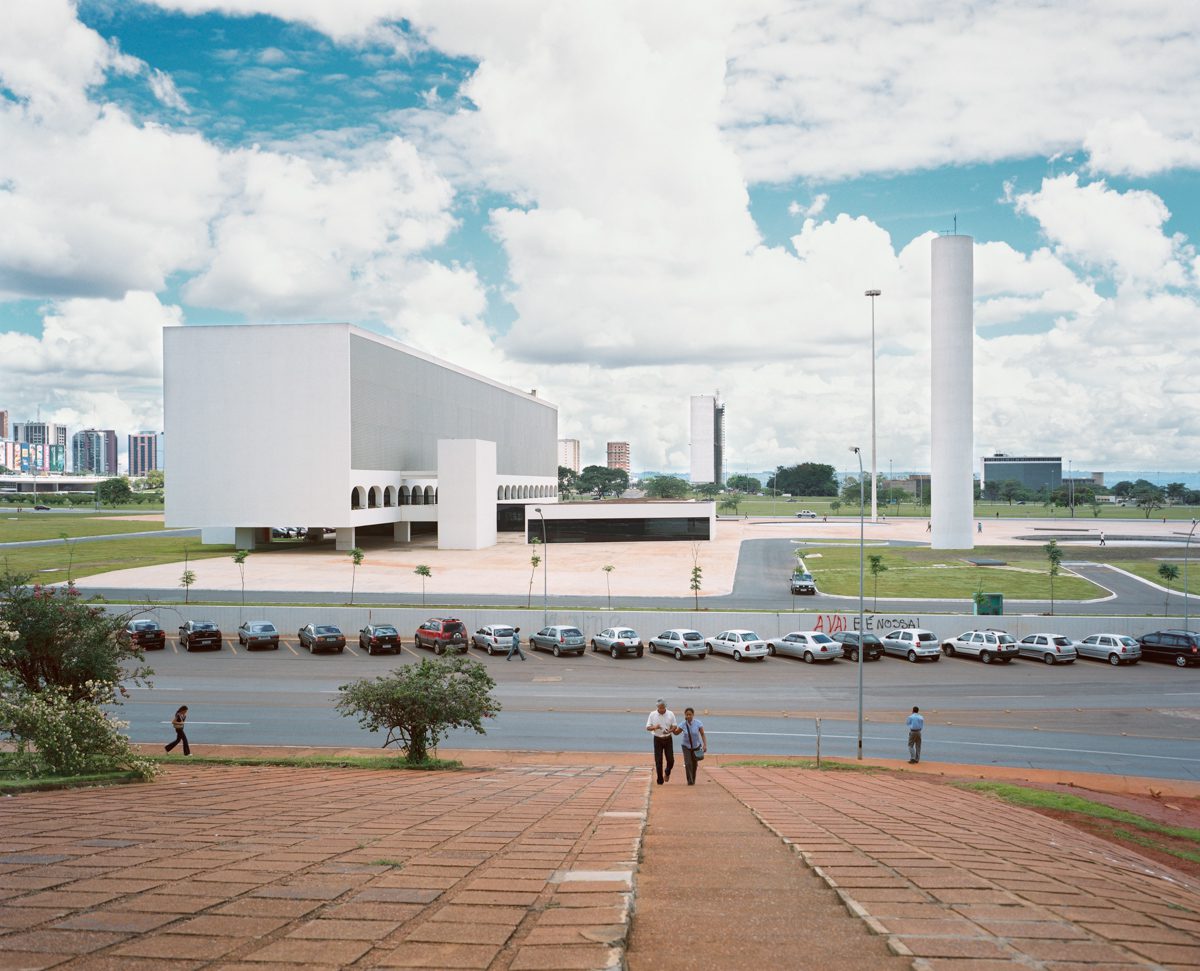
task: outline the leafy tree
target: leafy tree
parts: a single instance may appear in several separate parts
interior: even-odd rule
[[[704,482],[700,483],[692,483],[692,490],[707,499],[714,499],[721,494],[722,488],[720,484],[715,482]]]
[[[817,463],[802,463],[788,467],[778,466],[775,475],[768,479],[766,487],[780,493],[788,493],[795,496],[836,496],[838,492],[834,466]]]
[[[849,506],[859,506],[863,496],[869,496],[869,489],[860,495],[860,484],[858,479],[853,476],[847,476],[844,481],[840,496],[843,503]]]
[[[568,495],[576,491],[578,476],[574,470],[568,467],[559,465],[558,468],[558,483],[559,493],[563,495]]]
[[[1149,518],[1153,512],[1162,508],[1165,500],[1165,495],[1162,489],[1147,483],[1146,485],[1137,487],[1132,494],[1137,507],[1145,512],[1145,518]]]
[[[427,579],[431,578],[432,574],[431,569],[428,565],[420,564],[415,567],[413,572],[421,578],[422,590],[422,606],[425,606],[425,584]]]
[[[681,499],[687,497],[689,490],[688,483],[679,477],[666,475],[659,475],[651,478],[643,483],[643,490],[648,498],[669,499]]]
[[[352,582],[350,594],[350,604],[353,605],[354,601],[357,568],[359,567],[365,558],[365,553],[360,547],[354,547],[347,552],[352,561]]]
[[[153,673],[144,663],[144,653],[138,648],[118,638],[130,615],[110,615],[93,603],[81,602],[73,585],[62,589],[28,585],[29,577],[5,572],[0,578],[0,631],[9,632],[0,639],[0,673],[5,681],[31,694],[50,689],[61,689],[70,700],[88,699],[94,693],[88,683],[117,685],[127,679],[141,685]]]
[[[1166,585],[1167,590],[1167,594],[1164,599],[1164,614],[1165,616],[1169,603],[1170,587],[1172,583],[1178,579],[1180,572],[1178,567],[1173,564],[1164,563],[1159,566],[1157,573],[1159,577],[1163,579]]]
[[[247,559],[250,554],[249,550],[242,549],[236,551],[232,558],[239,570],[241,585],[241,601],[244,621],[245,601],[245,564]]]
[[[185,568],[180,578],[180,585],[185,589],[185,604],[190,602],[190,587],[196,583],[197,578],[196,574],[193,570]]]
[[[735,495],[727,495],[722,499],[718,505],[718,510],[730,511],[736,516],[741,499]]]
[[[877,596],[878,580],[880,575],[888,570],[888,566],[884,564],[882,555],[877,554],[873,554],[868,556],[869,566],[869,570],[873,578],[874,586],[874,603],[873,610],[877,610]]]
[[[606,575],[606,582],[608,609],[611,610],[611,574],[615,568],[615,566],[611,564],[606,564],[601,568]]]
[[[762,489],[762,485],[759,479],[754,477],[742,474],[735,474],[728,478],[726,484],[727,488],[733,490],[751,494],[758,494]]]
[[[628,474],[624,470],[618,469],[611,469],[604,466],[592,465],[584,468],[580,474],[578,480],[579,489],[583,492],[596,494],[600,499],[608,494],[619,495],[627,489],[629,484]]]
[[[164,489],[165,484],[165,473],[161,470],[149,470],[143,480],[147,489],[156,490]]]
[[[536,571],[542,561],[542,557],[537,553],[535,548],[535,552],[530,557],[531,571],[527,601],[527,609],[531,607],[532,592],[532,588]],[[541,543],[541,538],[534,537],[529,543],[535,547]]]
[[[1128,480],[1121,480],[1112,487],[1112,494],[1119,498],[1127,498],[1133,493],[1134,483]]]
[[[696,611],[698,609],[698,595],[702,587],[702,569],[698,561],[699,554],[697,550],[693,550],[693,565],[690,576],[690,588],[694,594]]]
[[[339,687],[340,695],[335,706],[341,715],[357,717],[361,726],[372,732],[386,731],[383,748],[397,743],[405,751],[408,764],[418,765],[427,761],[429,749],[436,746],[453,729],[469,728],[479,734],[486,734],[482,721],[496,716],[503,706],[489,693],[496,686],[484,665],[462,654],[445,658],[422,659],[419,663],[396,668],[390,674],[370,679],[361,679]]]
[[[106,505],[114,506],[128,503],[133,499],[133,494],[128,477],[109,478],[96,486],[95,493],[97,500]]]
[[[1050,584],[1051,616],[1054,612],[1054,580],[1059,574],[1064,552],[1055,539],[1042,546],[1049,564],[1048,571]]]
[[[1000,483],[994,480],[990,480],[985,483],[982,490],[983,497],[990,501],[994,502],[1000,499]]]
[[[830,502],[830,511],[836,515],[838,511],[842,508],[842,503],[839,499],[835,499]]]
[[[1007,479],[999,484],[999,495],[1001,499],[1012,505],[1014,501],[1020,499],[1025,490],[1019,481],[1012,479]]]

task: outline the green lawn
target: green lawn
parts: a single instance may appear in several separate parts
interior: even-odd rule
[[[1050,599],[1050,588],[1046,559],[1037,548],[978,548],[969,554],[1006,561],[1006,567],[978,567],[965,562],[965,553],[917,548],[877,548],[866,550],[867,556],[880,554],[887,569],[878,579],[878,596],[882,598],[971,598],[977,591],[1002,593],[1008,599]],[[821,592],[830,594],[857,595],[859,587],[859,550],[855,547],[812,546],[806,549],[805,564],[812,573]],[[1083,600],[1101,596],[1105,593],[1092,583],[1077,577],[1061,575],[1053,582],[1056,600]],[[868,560],[865,566],[865,591],[869,602],[875,595],[875,583]]]
[[[96,515],[73,513],[18,511],[0,506],[0,543],[53,539],[59,539],[64,532],[70,537],[108,535],[136,532],[149,532],[164,529],[161,521],[140,521],[114,517],[114,513],[103,513]]]
[[[0,550],[0,567],[12,573],[29,573],[39,582],[56,582],[67,580],[68,556],[73,555],[70,566],[71,576],[76,578],[116,570],[183,561],[185,549],[192,564],[207,558],[232,555],[235,547],[218,545],[202,546],[197,538],[164,537],[109,540],[69,544],[56,544],[52,546]],[[198,575],[198,585],[203,586],[203,567],[191,567]]]
[[[774,498],[769,496],[741,497],[737,515],[794,517],[801,509],[811,510],[821,516],[858,518],[858,501],[851,504],[843,503],[836,514],[829,508],[835,497]],[[981,519],[1008,518],[1054,518],[1070,521],[1069,510],[1061,507],[1052,508],[1035,503],[1023,505],[1003,503],[977,502],[974,515]],[[1144,512],[1135,508],[1101,505],[1099,517],[1094,517],[1090,507],[1076,507],[1077,526],[1083,528],[1098,521],[1121,520],[1145,520]],[[898,506],[879,506],[880,514],[892,517],[929,518],[929,507],[904,503]],[[1189,522],[1200,514],[1200,509],[1193,506],[1174,506],[1157,511],[1152,518],[1160,520],[1165,516],[1169,519]],[[870,494],[866,498],[866,513],[870,512]],[[722,511],[721,515],[729,515],[729,511]]]

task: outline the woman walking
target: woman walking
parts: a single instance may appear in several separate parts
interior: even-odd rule
[[[707,748],[706,735],[702,723],[694,717],[694,709],[690,707],[685,710],[685,719],[680,728],[680,733],[683,737],[681,745],[683,753],[687,785],[695,785],[696,775],[698,761],[703,758]]]
[[[171,752],[175,746],[182,742],[184,756],[190,756],[190,746],[186,735],[184,729],[188,712],[188,708],[185,704],[177,710],[172,721],[172,726],[175,730],[176,734],[176,738],[171,742],[164,746],[166,752]]]

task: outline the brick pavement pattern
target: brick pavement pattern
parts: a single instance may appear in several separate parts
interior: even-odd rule
[[[222,969],[228,971],[341,967],[511,969],[617,968],[623,961],[649,788],[648,774],[625,767],[551,765],[434,773],[269,767],[174,766],[155,784],[28,794],[0,802],[0,969]]]
[[[932,785],[904,775],[727,767],[710,770],[711,776],[797,852],[898,954],[911,955],[918,971],[996,971],[1015,968],[1063,971],[1200,968],[1200,887],[1180,874],[1047,817],[967,791]]]

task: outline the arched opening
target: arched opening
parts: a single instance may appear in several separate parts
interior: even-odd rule
[[[414,505],[420,505],[424,504],[424,493],[420,486],[412,488],[411,503]]]
[[[497,499],[501,501],[504,497],[504,489],[502,486],[498,486],[497,491]]]
[[[397,491],[395,486],[388,486],[384,491],[384,507],[392,507],[396,505],[396,499]]]
[[[435,491],[432,486],[426,486],[424,489],[424,504],[435,504],[436,500]]]
[[[368,508],[377,508],[382,505],[382,488],[378,486],[372,486],[368,493]]]
[[[360,486],[352,488],[351,499],[351,508],[355,510],[364,508],[366,501],[366,490]]]
[[[411,495],[409,487],[406,485],[401,487],[400,492],[400,498],[399,500],[401,505],[407,505],[411,504]]]

